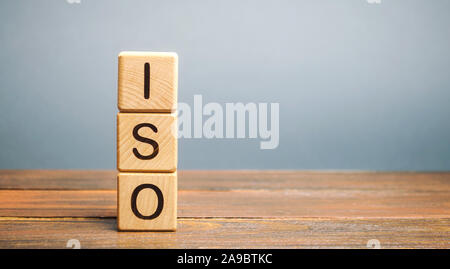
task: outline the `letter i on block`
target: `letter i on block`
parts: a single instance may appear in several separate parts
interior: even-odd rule
[[[178,72],[178,56],[174,53],[138,52],[121,52],[119,57],[118,102],[119,113],[117,117],[117,167],[119,171],[118,180],[118,229],[132,231],[176,231],[177,221],[177,123],[176,115]]]

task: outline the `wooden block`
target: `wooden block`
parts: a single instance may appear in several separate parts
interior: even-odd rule
[[[178,72],[178,57],[176,53],[162,52],[121,52],[119,55],[118,95],[118,107],[121,112],[172,112],[176,110],[177,98]]]
[[[172,172],[176,171],[177,165],[177,123],[175,114],[137,113],[118,113],[117,120],[117,166],[119,171],[126,172]]]
[[[119,173],[118,178],[118,210],[117,221],[119,230],[140,231],[175,231],[177,226],[177,174],[176,173]]]

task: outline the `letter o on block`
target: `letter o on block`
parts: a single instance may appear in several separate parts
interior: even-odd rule
[[[156,186],[152,184],[142,184],[138,186],[134,189],[134,190],[131,197],[131,207],[133,212],[136,217],[143,219],[148,219],[148,220],[157,218],[161,213],[164,206],[164,198],[162,193],[160,189]],[[150,215],[147,216],[140,213],[137,207],[137,197],[139,194],[141,190],[146,189],[146,188],[154,190],[157,196],[157,207],[154,213]]]
[[[176,230],[177,222],[176,216],[177,210],[177,174],[176,173],[119,173],[118,178],[118,229],[124,231],[172,231]]]

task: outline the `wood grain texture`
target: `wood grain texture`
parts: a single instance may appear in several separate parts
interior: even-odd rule
[[[116,189],[117,183],[117,171],[113,170],[0,170],[0,189],[5,190],[101,190],[103,189],[112,190]]]
[[[178,174],[179,180],[178,185],[181,190],[214,190],[218,191],[235,190],[281,190],[285,189],[310,190],[330,189],[339,190],[371,190],[375,191],[394,190],[407,190],[416,192],[450,191],[450,172],[434,172],[430,173],[416,172],[371,172],[363,171],[359,172],[345,171],[341,172],[331,171],[326,172],[320,171],[274,171],[268,170],[264,171],[246,170],[229,171],[207,170],[180,170]],[[116,190],[117,171],[113,170],[0,170],[0,189],[49,190]]]
[[[122,52],[119,54],[118,81],[118,107],[121,112],[173,112],[176,110],[177,100],[178,74],[178,57],[176,53],[162,52]],[[145,76],[144,72],[146,63],[149,63],[149,98],[146,99],[144,94]]]
[[[0,216],[42,217],[115,217],[117,209],[116,198],[118,192],[111,190],[21,190],[0,190]]]
[[[174,172],[177,168],[177,122],[175,114],[140,113],[118,113],[117,118],[117,166],[119,171],[124,172]],[[136,134],[140,137],[152,140],[157,143],[155,147],[144,140],[138,141],[137,136],[132,133],[137,130]],[[150,159],[137,158],[139,157],[132,151],[136,149],[138,154],[146,157],[156,153],[156,155]],[[155,130],[153,130],[147,125],[137,129],[135,128],[140,124],[151,124]]]
[[[121,233],[116,231],[116,219],[44,219],[0,218],[0,248],[66,248],[66,244],[69,239],[79,239],[82,248],[367,248],[368,240],[375,239],[379,240],[382,248],[450,248],[450,219],[391,219],[387,218],[375,219],[312,219],[305,218],[281,219],[180,219],[177,232],[154,232],[150,233],[134,232]]]
[[[117,206],[118,210],[117,217],[118,229],[122,231],[175,231],[177,226],[177,174],[176,173],[119,173],[118,178],[118,201]],[[132,196],[134,192],[137,194],[134,204],[132,201]],[[139,191],[135,190],[140,186],[148,186]],[[154,216],[152,219],[145,219],[145,217]],[[136,212],[131,211],[133,204]],[[159,191],[160,197],[158,197],[157,191]],[[161,210],[157,210],[159,206]]]
[[[245,190],[211,191],[179,190],[178,195],[178,215],[184,217],[264,217],[268,218],[287,217],[365,217],[369,218],[386,217],[421,217],[425,218],[450,216],[450,195],[448,191],[437,191],[429,193],[401,190],[387,190],[383,191],[371,190],[297,190]],[[25,216],[68,217],[72,216],[81,217],[115,217],[116,195],[116,190],[86,190],[82,191],[60,190],[45,191],[41,190],[0,190],[0,216]]]
[[[97,247],[136,247],[140,248],[189,247],[263,248],[267,247],[294,248],[365,248],[368,239],[379,239],[383,248],[449,248],[450,194],[450,173],[404,173],[284,171],[178,171],[179,192],[178,197],[178,228],[176,233],[118,233],[116,227],[116,171],[25,171],[3,170],[0,175],[0,248],[36,248],[49,247],[64,248],[68,239],[75,238],[81,240],[82,248]]]

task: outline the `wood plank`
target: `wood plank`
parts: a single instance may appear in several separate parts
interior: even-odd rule
[[[178,215],[182,217],[265,217],[269,218],[288,217],[367,217],[373,218],[386,217],[414,217],[425,218],[450,216],[450,193],[446,191],[421,192],[416,190],[400,189],[374,190],[334,190],[311,189],[307,190],[243,190],[221,191],[179,191]],[[51,190],[47,191],[39,190],[0,190],[0,216],[57,217],[116,217],[116,190],[111,190]]]
[[[94,190],[107,189],[112,190],[116,189],[117,181],[117,171],[111,170],[93,170],[89,171],[81,170],[0,170],[0,189],[49,190],[63,190],[67,189],[74,190]]]
[[[150,233],[134,232],[116,232],[116,219],[34,219],[0,218],[0,248],[66,248],[67,240],[72,239],[80,240],[81,248],[256,248],[366,248],[368,240],[375,239],[379,240],[382,248],[450,248],[450,219],[391,219],[387,218],[375,219],[271,219],[180,219],[178,232],[154,232]]]
[[[116,200],[116,191],[112,190],[96,190],[92,191],[88,190],[32,190],[0,190],[0,216],[46,217],[52,216],[57,217],[115,217],[117,209]]]
[[[402,191],[395,190],[391,191],[355,190],[241,190],[239,191],[181,191],[179,195],[179,215],[185,217],[268,217],[272,218],[281,217],[369,217],[377,218],[382,217],[450,217],[450,192],[435,192],[431,195],[427,193]]]
[[[430,173],[408,172],[375,172],[363,171],[359,172],[355,171],[264,171],[237,171],[233,170],[227,171],[179,171],[180,183],[180,189],[199,190],[288,190],[294,189],[303,190],[389,190],[397,189],[400,190],[410,190],[422,192],[427,191],[450,191],[450,172],[436,172]]]
[[[311,190],[329,189],[340,190],[407,190],[419,192],[450,191],[450,172],[419,173],[415,172],[366,172],[332,171],[328,172],[318,171],[178,171],[180,190],[187,190],[283,190],[288,189]],[[72,170],[0,170],[0,189],[41,189],[74,190],[80,189],[91,190],[116,190],[117,171],[111,170],[94,170],[90,171]]]

